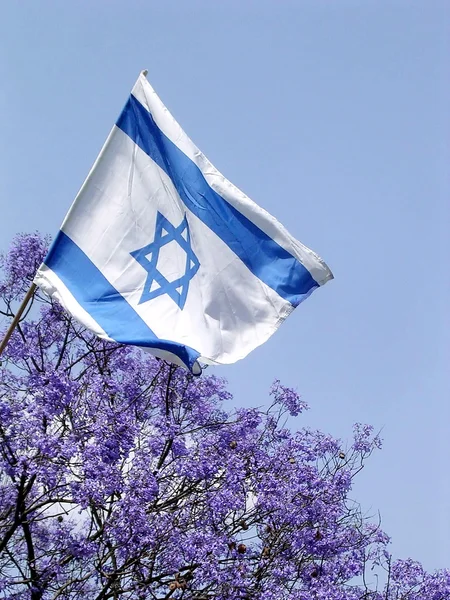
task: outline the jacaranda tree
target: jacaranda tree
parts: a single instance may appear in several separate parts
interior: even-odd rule
[[[416,561],[392,561],[388,549],[389,540],[376,523],[369,522],[349,497],[353,479],[380,441],[369,426],[355,425],[353,441],[347,447],[322,432],[307,430],[291,431],[285,418],[299,414],[307,407],[295,392],[274,382],[268,409],[227,409],[231,399],[222,380],[205,374],[198,378],[138,350],[103,342],[78,325],[56,304],[37,292],[32,307],[13,335],[2,358],[0,382],[0,598],[15,599],[156,599],[183,598],[187,600],[448,600],[450,596],[450,570],[427,574]],[[9,254],[3,258],[0,290],[6,326],[28,288],[46,249],[46,241],[37,235],[18,235]]]

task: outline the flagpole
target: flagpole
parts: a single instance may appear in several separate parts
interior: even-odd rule
[[[33,296],[37,286],[35,283],[32,283],[20,306],[9,327],[0,345],[0,356],[5,348],[14,330],[18,324],[22,315],[30,300]]]

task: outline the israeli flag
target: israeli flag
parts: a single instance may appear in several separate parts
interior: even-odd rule
[[[218,172],[187,136],[152,89],[144,71],[137,81],[121,114],[67,215],[47,257],[37,273],[35,283],[57,300],[81,323],[101,338],[145,348],[158,357],[186,367],[196,374],[201,372],[200,363],[227,364],[241,359],[271,336],[296,306],[332,277],[329,268],[315,253],[293,238],[277,220],[257,205]]]

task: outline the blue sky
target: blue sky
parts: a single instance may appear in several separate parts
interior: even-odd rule
[[[353,421],[369,422],[382,431],[384,449],[371,458],[352,494],[370,514],[380,512],[395,555],[420,559],[428,569],[450,566],[449,312],[450,289],[447,262],[450,255],[449,161],[450,85],[448,73],[450,4],[436,0],[250,1],[124,1],[30,2],[3,2],[0,29],[0,147],[1,249],[6,250],[15,232],[40,230],[54,235],[121,109],[141,68],[149,69],[148,79],[185,130],[219,170],[327,261],[337,278],[318,291],[296,311],[269,342],[235,365],[215,370],[229,380],[237,404],[256,405],[266,403],[268,386],[275,377],[299,390],[312,409],[293,424],[315,426],[342,438],[349,438]]]

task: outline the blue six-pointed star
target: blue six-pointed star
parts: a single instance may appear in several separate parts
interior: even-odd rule
[[[167,294],[182,310],[186,302],[190,282],[197,272],[200,266],[199,260],[193,252],[189,227],[186,215],[178,227],[173,226],[161,213],[157,212],[154,242],[130,253],[148,273],[139,304],[150,300],[162,295]],[[186,253],[185,271],[183,275],[173,281],[168,281],[158,269],[158,259],[161,248],[174,240]]]

